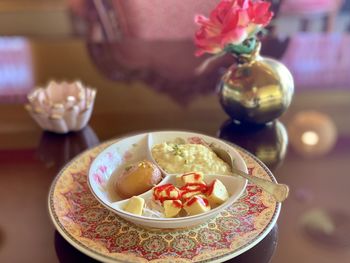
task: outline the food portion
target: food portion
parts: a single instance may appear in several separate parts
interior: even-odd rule
[[[215,179],[208,187],[207,193],[207,197],[210,203],[213,204],[221,204],[226,201],[229,197],[229,195],[224,184],[219,180],[217,179]]]
[[[121,175],[117,177],[115,187],[117,192],[120,197],[125,198],[129,198],[143,193],[149,190],[161,181],[162,177],[160,169],[154,164],[149,161],[145,160],[132,165],[125,168]]]
[[[176,177],[176,186],[170,183],[154,187],[152,197],[143,204],[142,205],[142,215],[144,216],[161,218],[163,217],[168,218],[190,216],[204,213],[222,204],[230,197],[224,184],[220,180],[216,179],[214,180],[208,185],[203,181],[204,177],[202,173],[192,172],[181,175]],[[137,209],[134,210],[130,209],[126,210],[127,205],[123,210],[139,215],[141,202],[133,201],[137,205]],[[133,197],[128,202],[131,206]]]
[[[229,198],[229,194],[223,183],[217,179],[213,180],[208,186],[204,181],[204,177],[203,173],[197,172],[191,172],[176,176],[176,186],[172,184],[166,184],[153,188],[153,202],[158,202],[163,209],[164,217],[190,216],[200,214],[206,212],[215,207],[225,202]]]
[[[171,184],[165,184],[154,188],[153,191],[153,196],[154,200],[160,201],[161,203],[165,201],[166,200],[177,200],[180,198],[181,194],[180,190],[178,188]]]
[[[168,173],[172,174],[187,173],[193,171],[201,172],[205,174],[216,174],[229,175],[231,170],[228,164],[221,159],[208,147],[204,145],[200,144],[178,144],[166,142],[154,145],[151,151],[153,157],[160,167]]]
[[[165,200],[163,203],[164,210],[164,214],[166,218],[169,218],[177,216],[181,210],[183,205],[181,200]]]
[[[142,215],[145,202],[146,201],[142,198],[137,196],[134,196],[129,199],[124,208],[124,211],[137,215]]]
[[[205,196],[201,195],[194,195],[196,196],[192,196],[184,205],[184,208],[188,215],[195,215],[203,213],[209,211],[211,208],[208,200]]]
[[[231,175],[231,167],[221,159],[207,146],[200,144],[192,144],[163,142],[163,143],[154,145],[151,151],[152,155],[158,166],[146,160],[127,167],[117,179],[115,184],[116,192],[123,198],[130,198],[123,209],[127,212],[148,217],[163,218],[170,218],[196,215],[207,212],[223,203],[229,198],[229,194],[224,184],[219,179],[214,179],[208,184],[204,181],[204,176],[212,174]],[[169,174],[176,174],[174,184],[168,183],[156,186],[162,179],[161,170],[157,167],[160,167]],[[137,196],[151,189],[153,188],[152,196],[144,200]]]
[[[182,186],[188,183],[203,183],[203,181],[204,177],[202,173],[198,172],[197,173],[193,172],[192,172],[181,175],[181,174],[176,176],[176,181],[177,185]]]

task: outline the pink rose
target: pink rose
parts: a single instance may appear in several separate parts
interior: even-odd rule
[[[195,18],[195,22],[201,26],[195,35],[195,43],[198,48],[196,55],[199,56],[205,53],[215,54],[221,52],[227,44],[233,44],[238,45],[248,38],[253,36],[259,28],[267,25],[270,21],[273,15],[272,11],[269,11],[270,3],[265,1],[241,0],[222,0],[211,13],[209,18],[198,14]]]

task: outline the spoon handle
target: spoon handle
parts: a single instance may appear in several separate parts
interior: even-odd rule
[[[234,175],[238,175],[245,178],[250,182],[256,185],[262,189],[269,193],[274,197],[276,201],[281,202],[285,200],[288,196],[289,192],[289,188],[288,186],[284,184],[280,184],[273,182],[271,182],[267,180],[253,176],[247,174],[235,168],[231,168]]]

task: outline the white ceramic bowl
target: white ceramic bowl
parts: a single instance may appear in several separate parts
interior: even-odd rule
[[[196,133],[179,131],[161,131],[155,132],[144,133],[121,139],[111,145],[104,150],[95,158],[90,167],[88,175],[88,183],[92,192],[100,203],[121,217],[136,224],[153,228],[183,228],[203,223],[216,215],[237,200],[243,192],[247,183],[245,179],[240,177],[234,177],[234,183],[230,180],[225,183],[225,178],[221,179],[225,185],[231,197],[223,204],[207,212],[198,215],[175,218],[157,218],[135,215],[127,212],[122,209],[128,199],[121,199],[113,190],[115,177],[118,176],[118,172],[114,173],[112,172],[123,170],[125,166],[142,160],[147,159],[157,164],[152,157],[150,149],[157,143],[170,142],[178,138],[182,139],[188,143],[201,143],[214,144],[219,147],[228,151],[235,161],[235,166],[244,172],[248,172],[245,162],[236,150],[231,146],[218,139],[208,136]],[[174,177],[168,175],[158,184],[160,185],[174,181]],[[152,197],[152,189],[140,195],[140,196],[147,199]],[[204,177],[210,179],[210,175]]]
[[[58,83],[54,81],[51,81],[46,88],[38,88],[29,93],[27,97],[29,102],[25,107],[25,108],[40,127],[46,130],[57,133],[67,133],[70,131],[78,131],[86,126],[91,116],[93,109],[96,93],[95,89],[85,86],[80,81],[70,82],[72,83],[62,82]]]

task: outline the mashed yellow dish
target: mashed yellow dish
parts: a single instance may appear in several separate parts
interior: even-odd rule
[[[153,157],[160,167],[162,167],[166,172],[171,173],[185,173],[194,171],[201,172],[205,174],[225,174],[229,175],[231,170],[228,164],[227,164],[216,155],[212,150],[205,146],[200,144],[181,144],[169,143],[165,142],[165,143],[155,145],[152,149],[152,153]]]

